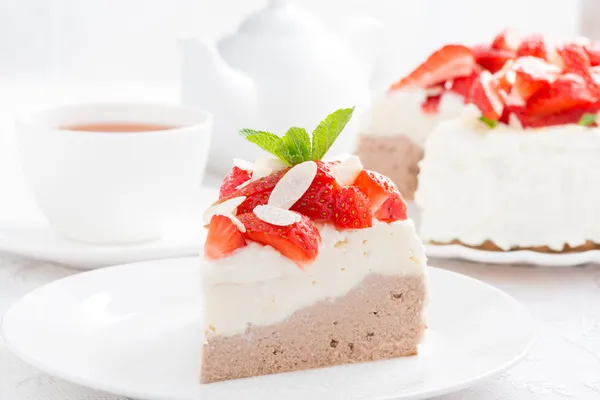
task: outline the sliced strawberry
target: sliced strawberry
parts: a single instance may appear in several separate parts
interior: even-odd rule
[[[548,86],[555,81],[558,76],[561,72],[558,67],[539,58],[527,56],[516,60],[512,68],[515,73],[515,81],[514,86],[516,91],[522,98],[526,100],[538,91]]]
[[[336,190],[335,197],[335,211],[334,224],[337,228],[344,229],[360,229],[367,228],[372,226],[372,216],[371,205],[363,192],[357,186],[347,186]]]
[[[451,86],[450,90],[455,93],[461,96],[465,99],[465,102],[468,102],[472,86],[474,82],[479,77],[479,72],[475,71],[471,75],[454,79]]]
[[[424,113],[431,114],[435,114],[438,112],[439,106],[441,99],[442,94],[437,94],[439,95],[432,96],[428,96],[425,101],[421,104],[421,108]]]
[[[219,199],[225,198],[235,191],[237,187],[247,181],[251,178],[251,172],[241,169],[236,166],[233,166],[229,173],[225,177],[221,185],[219,195]]]
[[[572,72],[584,76],[588,76],[588,71],[591,66],[590,58],[587,52],[583,46],[576,43],[567,43],[556,47],[556,51],[562,61],[562,67],[565,72]]]
[[[517,57],[514,51],[502,49],[495,49],[485,45],[477,45],[472,48],[477,64],[486,70],[492,73],[500,71],[506,62]]]
[[[391,222],[399,220],[406,220],[408,216],[407,215],[407,206],[401,194],[397,191],[391,194],[390,196],[383,204],[375,213],[374,217],[380,221]]]
[[[600,43],[596,42],[590,42],[586,47],[585,45],[585,49],[588,55],[592,66],[596,66],[600,65]]]
[[[470,101],[478,107],[485,118],[492,120],[498,120],[501,116],[505,105],[496,82],[492,79],[492,75],[486,71],[482,71],[478,79],[473,85],[470,97]]]
[[[492,48],[496,49],[513,51],[513,52],[517,50],[521,42],[520,36],[516,30],[509,28],[503,31],[495,37],[492,43]]]
[[[546,115],[533,115],[526,113],[521,116],[520,119],[524,127],[532,128],[558,125],[577,124],[585,113],[596,113],[600,109],[596,106],[590,106],[588,107],[570,109],[563,111]]]
[[[241,196],[247,196],[246,200],[238,207],[238,213],[246,213],[252,211],[257,206],[267,204],[269,197],[275,186],[281,178],[288,170],[287,168],[286,170],[278,171],[268,176],[264,177],[252,182],[241,189],[236,189],[225,197],[218,200],[220,201]]]
[[[307,216],[312,220],[318,222],[322,222],[333,221],[334,211],[334,192],[339,186],[331,172],[331,167],[335,164],[331,162],[316,161],[317,165],[317,173],[308,189],[305,193],[290,209]]]
[[[358,187],[366,196],[370,203],[372,210],[377,210],[389,197],[393,192],[397,191],[395,184],[387,177],[377,172],[365,169],[358,174],[358,176],[354,183],[354,186]]]
[[[515,82],[515,73],[513,67],[515,60],[509,60],[503,65],[502,69],[493,74],[493,78],[497,83],[498,88],[507,92],[510,92]]]
[[[209,226],[207,237],[204,248],[205,257],[212,260],[218,259],[229,255],[239,248],[246,246],[246,242],[244,236],[230,218],[220,215],[214,215],[211,219]]]
[[[548,58],[548,53],[543,38],[540,34],[535,34],[526,37],[522,40],[517,50],[517,57],[527,56],[531,56],[546,59]]]
[[[590,90],[587,81],[582,77],[573,73],[567,73],[557,78],[554,82],[547,87],[539,91],[527,100],[527,115],[537,117],[546,116],[568,110],[589,107],[595,103],[595,99]]]
[[[300,267],[313,261],[317,256],[321,238],[318,230],[313,222],[307,216],[302,216],[301,221],[288,226],[278,226],[260,220],[255,214],[250,212],[237,216],[244,225],[247,231],[244,234],[246,238],[261,244],[270,246],[281,253],[284,256],[292,260]]]
[[[446,45],[429,56],[427,60],[408,75],[393,85],[390,90],[394,90],[413,87],[420,88],[427,88],[439,83],[462,76],[467,76],[471,74],[475,66],[475,62],[472,51],[467,47],[460,45]]]

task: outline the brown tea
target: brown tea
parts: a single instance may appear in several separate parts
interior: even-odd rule
[[[144,123],[113,122],[99,122],[97,123],[91,123],[63,126],[59,128],[61,129],[75,131],[100,132],[115,132],[119,133],[130,132],[138,132],[159,131],[177,128],[177,126],[164,125],[160,124]]]

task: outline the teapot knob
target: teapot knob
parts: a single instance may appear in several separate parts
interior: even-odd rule
[[[269,0],[269,8],[283,8],[288,6],[291,2],[290,0]]]

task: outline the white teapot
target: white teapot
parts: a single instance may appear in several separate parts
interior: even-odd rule
[[[378,21],[371,18],[356,18],[346,25],[346,38],[339,36],[327,30],[322,22],[298,9],[288,0],[270,0],[266,8],[247,18],[235,33],[222,38],[216,45],[207,39],[182,39],[182,103],[211,111],[214,116],[214,128],[207,170],[215,174],[222,174],[230,168],[232,157],[253,160],[260,152],[258,147],[238,138],[238,131],[243,128],[269,131],[281,135],[291,126],[305,127],[309,133],[325,116],[338,109],[356,106],[354,117],[331,150],[331,154],[353,152],[359,117],[369,104],[371,95],[370,89],[372,68],[379,51],[376,45],[381,31]]]

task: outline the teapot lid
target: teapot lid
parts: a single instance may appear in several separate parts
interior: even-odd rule
[[[309,14],[300,10],[293,5],[291,0],[269,0],[267,7],[249,16],[240,26],[238,33],[249,36],[261,36],[304,35],[324,32],[324,26],[320,21]]]

